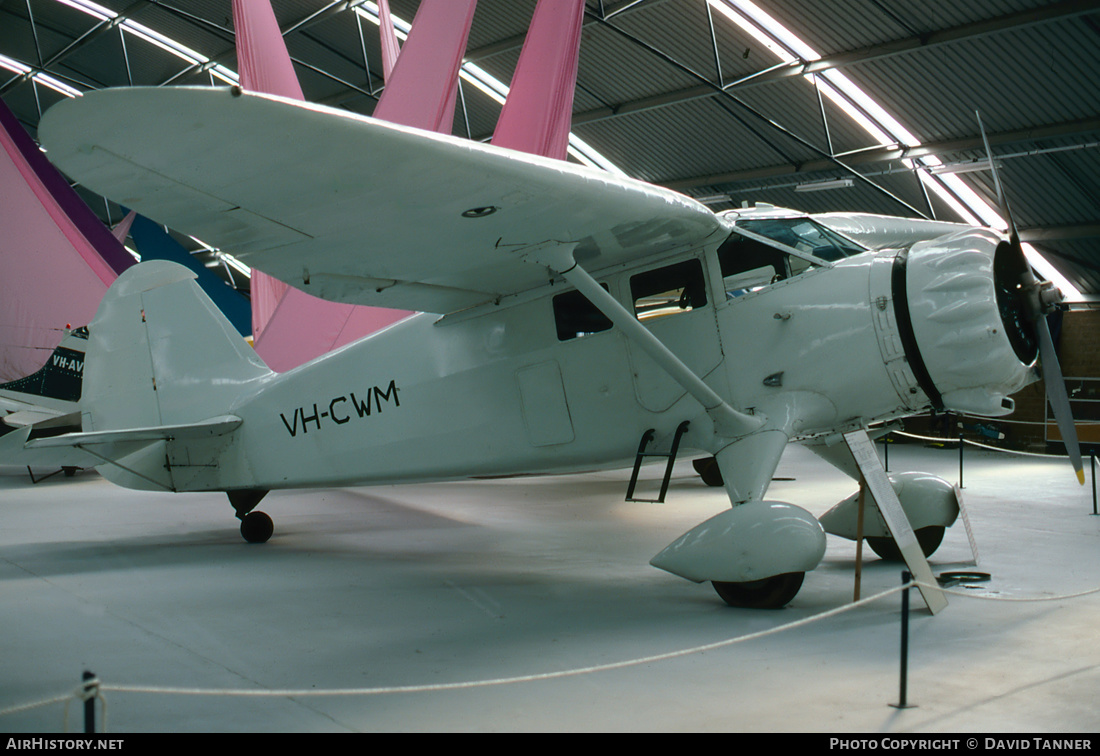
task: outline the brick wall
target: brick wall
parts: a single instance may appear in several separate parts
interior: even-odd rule
[[[1072,310],[1064,314],[1058,348],[1059,359],[1063,375],[1070,377],[1100,377],[1100,310]],[[1045,384],[1041,381],[1026,387],[1015,395],[1016,412],[1007,419],[1014,421],[1027,421],[1041,424],[1045,415]],[[1026,426],[1007,423],[1018,448],[1035,448],[1045,446],[1043,425]]]
[[[964,437],[982,442],[1021,450],[1046,451],[1044,420],[1046,399],[1044,382],[1040,381],[1026,387],[1015,395],[1016,409],[1011,416],[990,420],[964,417],[962,421]],[[1070,377],[1100,377],[1100,310],[1074,310],[1064,313],[1058,347],[1059,359],[1064,375]],[[943,426],[934,426],[925,416],[905,420],[906,430],[922,435],[942,435]],[[959,430],[957,420],[951,419],[949,435],[957,437]],[[999,440],[990,437],[1002,432],[1006,438]],[[1091,448],[1082,440],[1086,453]]]

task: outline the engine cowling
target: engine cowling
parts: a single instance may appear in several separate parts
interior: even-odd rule
[[[1010,395],[1037,379],[1035,340],[1024,319],[1023,294],[1016,285],[1009,246],[998,234],[987,229],[973,228],[915,244],[894,257],[894,297],[904,298],[909,320],[909,341],[905,351],[916,378],[935,407],[985,416],[999,416],[1011,413],[1015,407]]]

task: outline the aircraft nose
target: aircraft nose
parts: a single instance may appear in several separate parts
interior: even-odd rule
[[[993,231],[975,228],[913,245],[906,256],[905,287],[915,340],[929,379],[944,408],[986,416],[1008,415],[1015,407],[1010,395],[1038,378],[1035,366],[1038,347],[1034,331],[1027,319],[1026,293],[1013,283],[1019,279],[1003,239]]]

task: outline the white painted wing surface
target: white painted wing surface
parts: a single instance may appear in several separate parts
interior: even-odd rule
[[[342,111],[264,95],[209,88],[132,88],[96,91],[54,106],[43,119],[38,132],[51,161],[86,186],[154,219],[216,245],[249,264],[307,292],[332,300],[445,313],[546,284],[546,269],[523,261],[523,249],[550,241],[578,242],[577,257],[592,272],[628,260],[696,245],[723,226],[708,208],[676,192],[586,167],[396,125]]]

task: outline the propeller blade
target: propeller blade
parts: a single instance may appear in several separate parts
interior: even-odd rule
[[[992,173],[999,206],[1009,229],[1011,243],[1015,247],[1020,248],[1019,238],[1009,204],[999,179],[999,174],[991,152],[987,136],[980,115],[980,111],[975,111],[980,131]]]
[[[1039,357],[1048,399],[1052,407],[1061,436],[1080,484],[1084,486],[1084,475],[1080,448],[1064,379],[1055,351],[1053,341],[1045,314],[1058,299],[1044,299],[1047,285],[1038,280],[1025,256],[1007,198],[1003,190],[979,111],[975,111],[988,160],[993,176],[999,206],[1009,229],[1009,243],[1020,265],[1019,286],[1025,294],[1027,317],[1034,325],[1039,346]]]
[[[1053,341],[1046,318],[1041,316],[1036,324],[1039,337],[1040,357],[1047,396],[1051,404],[1060,433],[1080,484],[1085,485],[1082,459],[1075,425],[1072,414],[1063,376],[1055,351]]]

